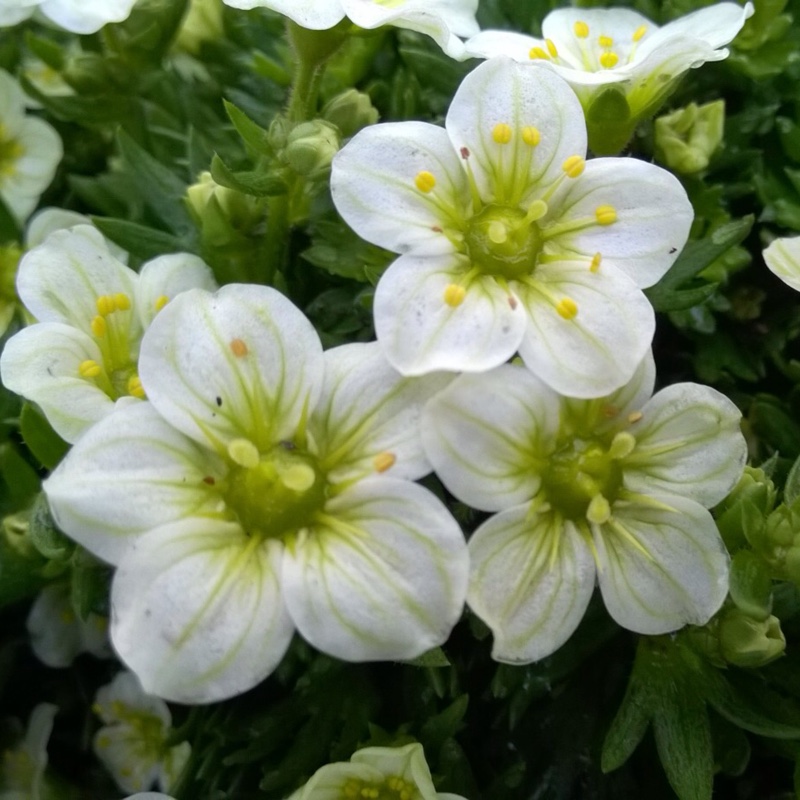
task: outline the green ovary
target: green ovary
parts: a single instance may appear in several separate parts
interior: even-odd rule
[[[483,274],[500,276],[506,279],[514,279],[533,272],[542,244],[542,238],[536,222],[531,222],[528,215],[520,209],[498,205],[489,205],[484,208],[469,221],[465,236],[466,248],[471,261]]]
[[[575,439],[551,455],[542,482],[548,502],[567,519],[574,520],[585,519],[591,502],[596,496],[601,495],[611,504],[616,500],[623,483],[623,473],[619,463],[600,442]]]
[[[8,135],[4,127],[0,122],[0,177],[10,177],[15,173],[17,162],[24,153],[24,148],[18,140]]]
[[[420,794],[414,785],[398,776],[390,776],[379,783],[367,782],[357,779],[348,780],[344,786],[338,800],[419,800]]]
[[[233,510],[247,533],[266,538],[279,538],[308,526],[314,515],[325,505],[327,482],[314,457],[296,449],[291,442],[282,442],[266,454],[262,455],[253,467],[236,465],[231,471],[223,494],[228,507]]]

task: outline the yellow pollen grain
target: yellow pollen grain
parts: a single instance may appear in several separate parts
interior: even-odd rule
[[[644,36],[647,30],[647,25],[642,25],[636,29],[632,36],[632,40],[635,42],[639,42]]]
[[[512,135],[512,128],[506,123],[501,122],[495,125],[492,131],[492,137],[495,142],[499,144],[507,144],[511,141]]]
[[[578,307],[576,302],[572,299],[568,297],[564,297],[555,306],[557,312],[563,319],[570,320],[575,318],[578,313]]]
[[[238,338],[231,340],[230,345],[231,352],[238,358],[243,357],[249,353],[248,348],[244,341]]]
[[[107,295],[97,296],[96,303],[96,307],[99,315],[106,316],[114,312],[116,308],[115,299],[111,296]]]
[[[145,399],[145,392],[140,379],[139,376],[134,374],[128,379],[127,386],[128,394],[139,399]]]
[[[154,302],[154,307],[156,311],[160,311],[169,302],[169,298],[165,295],[160,295]]]
[[[590,268],[591,273],[595,273],[599,271],[601,265],[602,257],[599,252],[594,254],[591,261]]]
[[[640,411],[630,413],[627,418],[628,422],[632,424],[640,421],[643,417],[643,413]]]
[[[101,373],[102,369],[96,361],[89,359],[91,360],[85,360],[80,363],[78,370],[80,376],[86,378],[92,378],[96,377]]]
[[[598,39],[599,45],[604,48],[609,48],[613,46],[613,38],[609,36],[601,35]]]
[[[126,294],[122,293],[118,293],[114,295],[114,300],[116,309],[121,310],[129,310],[131,306],[131,302],[129,298]]]
[[[435,176],[430,171],[421,171],[416,176],[414,180],[416,188],[423,193],[428,193],[433,190],[436,184]]]
[[[90,326],[93,334],[98,338],[101,338],[105,336],[107,332],[107,324],[103,316],[97,316],[93,318]]]
[[[600,55],[599,59],[601,66],[607,69],[613,68],[618,63],[619,59],[618,55],[612,51],[606,51]]]
[[[543,59],[548,60],[551,58],[548,54],[541,46],[535,46],[530,49],[529,54],[529,59]]]
[[[450,283],[445,289],[443,295],[444,302],[449,306],[453,308],[458,307],[463,301],[467,292],[464,287],[457,284]]]
[[[541,137],[540,131],[535,126],[525,126],[522,130],[522,139],[525,144],[533,147],[539,144]]]
[[[617,221],[617,214],[615,208],[610,205],[600,205],[595,210],[596,221],[601,225],[610,225]]]
[[[573,29],[576,37],[584,39],[589,36],[589,27],[587,23],[583,21],[576,21],[574,24]]]
[[[578,155],[573,155],[565,160],[562,165],[562,169],[569,178],[577,178],[584,172],[585,166],[585,159]]]
[[[552,58],[558,58],[558,53],[557,48],[553,41],[549,38],[545,40],[546,47],[549,53]]]
[[[383,473],[390,469],[396,462],[396,456],[392,453],[387,451],[377,454],[373,460],[373,465],[376,472]]]

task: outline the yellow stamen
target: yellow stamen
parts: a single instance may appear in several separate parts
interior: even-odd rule
[[[558,52],[556,46],[552,40],[548,38],[545,41],[546,46],[549,53],[552,58],[558,58]]]
[[[256,446],[249,440],[242,438],[232,440],[227,447],[229,457],[237,464],[246,468],[255,468],[260,462],[260,455]]]
[[[459,306],[463,301],[466,294],[465,287],[451,283],[445,288],[443,296],[444,302],[449,306],[454,308]]]
[[[127,386],[128,394],[139,399],[145,399],[146,395],[140,379],[138,375],[134,374],[128,379]]]
[[[590,266],[590,272],[594,273],[598,272],[601,265],[602,258],[600,253],[598,251],[592,258]]]
[[[105,336],[107,332],[107,324],[105,320],[102,316],[97,316],[93,318],[90,326],[93,334],[98,338],[101,338]]]
[[[116,308],[115,301],[112,296],[105,295],[101,296],[98,296],[96,302],[96,307],[99,315],[104,317],[114,312]]]
[[[573,155],[565,160],[562,165],[562,169],[569,178],[577,178],[583,173],[585,166],[585,159],[578,155]]]
[[[613,46],[613,38],[605,35],[601,35],[598,40],[601,47],[605,48],[609,48]]]
[[[530,49],[529,54],[529,58],[534,59],[541,59],[550,60],[550,57],[546,51],[541,47],[539,46],[535,46]]]
[[[604,68],[609,69],[614,67],[618,63],[619,59],[618,55],[612,51],[606,51],[601,54],[599,58],[600,63]]]
[[[102,371],[101,367],[95,360],[84,360],[79,364],[78,371],[80,376],[86,378],[93,378],[98,376]]]
[[[568,297],[564,297],[555,306],[557,313],[563,318],[567,320],[573,319],[578,313],[578,307],[575,301]]]
[[[418,190],[424,193],[428,193],[433,190],[436,184],[436,180],[433,174],[428,171],[421,171],[416,176],[414,180]]]
[[[601,205],[596,208],[595,214],[598,224],[603,225],[612,225],[617,219],[617,214],[615,208],[610,205]]]
[[[611,518],[611,509],[608,500],[601,494],[597,494],[591,500],[587,509],[586,514],[587,520],[594,524],[604,524]]]
[[[589,27],[587,23],[583,21],[575,21],[573,28],[576,37],[586,39],[589,35]]]
[[[238,358],[243,357],[248,354],[248,348],[244,341],[238,338],[236,338],[230,341],[230,348],[234,355]]]
[[[639,410],[628,415],[627,419],[630,424],[633,424],[639,421],[643,418],[643,413]]]
[[[608,451],[610,458],[617,460],[625,458],[632,453],[636,445],[636,438],[631,434],[623,430],[615,435]]]
[[[638,42],[642,39],[645,34],[647,30],[647,25],[642,25],[633,33],[632,38],[634,42]]]
[[[540,131],[535,126],[525,126],[522,130],[522,138],[525,145],[534,146],[538,145],[541,139]]]
[[[495,142],[499,144],[507,144],[511,141],[512,135],[512,128],[506,123],[501,122],[495,125],[492,131],[492,137]]]
[[[383,473],[390,469],[396,463],[396,457],[393,453],[385,451],[376,455],[372,462],[376,472]]]
[[[129,298],[126,294],[122,293],[118,293],[114,295],[114,300],[116,309],[121,310],[128,310],[131,306],[131,302]]]
[[[168,303],[169,299],[166,295],[161,295],[154,301],[154,307],[156,311],[160,311]]]

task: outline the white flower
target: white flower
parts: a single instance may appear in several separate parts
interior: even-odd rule
[[[119,672],[111,683],[98,690],[93,708],[104,724],[93,737],[93,749],[122,791],[133,792],[147,790],[155,783],[159,789],[168,790],[186,764],[191,754],[191,745],[186,741],[172,747],[166,743],[171,730],[172,721],[170,712],[165,702],[144,692],[136,676],[129,672]]]
[[[45,771],[48,762],[47,747],[57,709],[56,705],[43,703],[36,706],[32,711],[24,739],[20,746],[2,753],[0,764],[0,800],[42,800],[47,781]]]
[[[494,659],[511,663],[536,661],[550,654],[566,641],[581,620],[597,581],[608,611],[619,624],[638,633],[653,635],[675,630],[686,624],[703,624],[716,612],[727,593],[728,555],[708,509],[726,496],[741,474],[747,454],[738,409],[725,396],[708,387],[689,383],[671,385],[651,397],[655,373],[651,357],[642,362],[632,382],[604,399],[578,400],[559,397],[519,365],[504,365],[484,375],[462,375],[427,404],[422,421],[423,442],[437,473],[453,495],[481,510],[499,512],[482,524],[470,538],[471,576],[467,602],[494,632]]]
[[[790,237],[788,238],[776,238],[763,252],[763,257],[767,267],[774,274],[794,290],[800,291],[800,237]]]
[[[35,208],[41,195],[52,180],[63,154],[61,138],[47,122],[25,114],[25,96],[17,81],[6,72],[0,69],[0,197],[14,217],[22,224]]]
[[[357,27],[372,29],[387,25],[410,29],[427,35],[434,39],[444,52],[454,58],[464,58],[464,44],[458,37],[468,37],[476,35],[479,29],[475,17],[479,0],[362,0],[223,0],[228,6],[241,9],[265,7],[285,15],[302,27],[317,30],[329,29],[348,17]]]
[[[386,123],[365,128],[333,159],[332,198],[343,217],[362,238],[403,255],[390,266],[377,285],[374,308],[377,337],[394,367],[413,376],[435,370],[480,372],[502,364],[518,350],[527,366],[557,391],[574,396],[598,396],[627,382],[650,346],[654,329],[654,312],[640,289],[656,282],[674,261],[686,241],[693,216],[691,204],[677,179],[666,171],[633,158],[585,160],[586,136],[581,107],[567,85],[552,72],[499,57],[480,66],[464,79],[450,107],[444,129],[422,122]]]
[[[144,793],[138,793],[127,798],[124,800],[173,800],[175,799],[162,793],[150,792],[146,792]]]
[[[465,800],[458,795],[436,792],[422,746],[416,742],[402,747],[371,747],[362,749],[353,754],[349,762],[341,762],[327,765],[319,769],[306,784],[294,793],[288,800],[331,800],[335,798],[396,798],[400,800]]]
[[[215,287],[210,269],[198,257],[185,253],[160,256],[146,263],[138,274],[114,258],[101,234],[90,226],[81,226],[55,232],[23,257],[17,275],[17,293],[28,310],[39,322],[20,331],[7,342],[0,359],[0,372],[5,387],[40,405],[54,429],[66,440],[72,443],[90,426],[110,412],[121,397],[145,397],[137,371],[138,351],[143,332],[158,312],[171,298],[190,287]]]
[[[542,39],[511,32],[490,30],[482,31],[466,43],[467,56],[487,58],[503,54],[523,63],[533,61],[546,65],[569,82],[579,98],[590,122],[590,144],[595,152],[617,152],[624,146],[639,119],[653,114],[684,73],[707,62],[726,58],[729,51],[723,47],[733,40],[754,10],[750,2],[743,7],[733,2],[723,2],[696,11],[660,27],[633,10],[622,8],[565,8],[551,11],[542,23]],[[603,117],[607,127],[598,129],[593,137],[592,117]],[[591,108],[609,89],[604,108]],[[618,130],[619,145],[610,141]],[[602,148],[604,140],[611,144]]]
[[[28,18],[38,11],[48,20],[65,29],[74,33],[84,34],[95,33],[107,23],[124,21],[129,15],[137,0],[2,0],[0,11],[0,27],[14,25]]]
[[[285,297],[267,287],[227,285],[214,296],[196,289],[179,296],[161,312],[145,335],[138,366],[150,402],[123,406],[84,435],[44,485],[55,520],[63,530],[101,558],[118,565],[112,588],[112,642],[148,692],[181,702],[211,702],[249,689],[277,667],[296,629],[313,645],[332,656],[353,661],[413,658],[444,641],[460,615],[466,591],[468,556],[462,533],[441,502],[413,481],[431,470],[419,439],[417,422],[422,403],[448,381],[442,375],[414,381],[402,378],[386,363],[377,344],[351,344],[323,353],[315,329]]]
[[[85,621],[76,616],[72,607],[69,583],[56,583],[45,587],[34,602],[27,618],[27,628],[31,638],[31,647],[40,661],[52,668],[61,668],[70,666],[76,657],[85,651],[102,658],[111,657],[107,633],[108,625],[106,618],[91,613]]]

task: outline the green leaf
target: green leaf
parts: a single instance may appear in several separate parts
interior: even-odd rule
[[[0,474],[6,486],[5,498],[6,502],[2,511],[9,512],[18,511],[29,506],[38,492],[40,487],[39,477],[33,467],[28,463],[11,443],[0,444]]]
[[[403,662],[411,666],[434,668],[446,667],[451,666],[450,663],[441,647],[437,647],[425,652],[416,658]]]
[[[772,601],[772,582],[769,568],[761,558],[751,551],[747,550],[740,550],[732,558],[729,589],[731,598],[738,608],[749,616],[762,621],[767,619],[771,613]]]
[[[223,100],[226,113],[237,131],[247,146],[260,155],[273,155],[273,149],[269,142],[269,132],[250,119],[246,114],[231,102]]]
[[[287,193],[287,185],[282,176],[273,172],[266,172],[255,170],[233,172],[216,153],[211,160],[210,171],[213,178],[220,185],[237,190],[245,194],[260,197],[280,195]]]
[[[634,667],[629,680],[625,695],[603,743],[601,758],[601,769],[605,773],[615,770],[625,763],[639,745],[645,734],[650,721],[650,701],[647,682],[643,682]]]
[[[92,221],[95,225],[104,235],[136,257],[142,260],[147,260],[163,254],[186,251],[195,252],[195,244],[192,237],[180,237],[136,223],[120,219],[96,217],[92,217]]]
[[[20,431],[26,445],[42,466],[50,470],[54,469],[69,449],[70,445],[57,434],[39,408],[27,402],[23,405],[20,417]]]
[[[454,737],[461,726],[466,713],[469,701],[468,695],[463,694],[441,712],[429,718],[422,727],[420,737],[427,750],[432,753],[438,751],[445,741]]]
[[[73,607],[76,613],[82,620],[86,620],[91,612],[108,617],[109,609],[108,599],[112,570],[82,548],[76,548],[72,561],[71,586],[71,598]]]
[[[792,506],[797,498],[800,497],[800,457],[797,457],[788,474],[784,488],[784,501],[788,506]]]
[[[22,599],[32,596],[46,584],[46,579],[41,575],[45,562],[41,555],[28,544],[19,540],[20,546],[16,546],[12,543],[16,536],[7,534],[0,527],[0,608]]]

